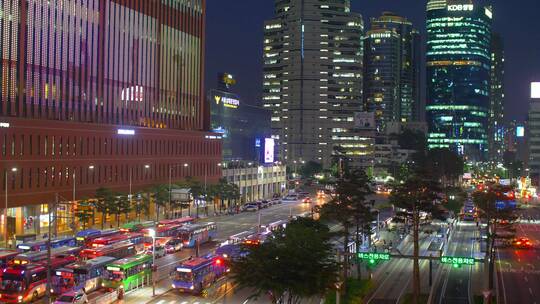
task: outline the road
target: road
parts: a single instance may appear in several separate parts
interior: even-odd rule
[[[540,224],[534,223],[523,222],[516,225],[516,237],[528,237],[533,243],[533,249],[497,248],[497,272],[498,276],[497,281],[498,289],[497,298],[497,303],[506,304],[516,303],[531,304],[540,303]],[[524,215],[529,215],[533,216],[539,214],[540,208],[530,208],[523,211]]]
[[[474,303],[474,295],[473,282],[472,278],[474,273],[479,273],[482,269],[482,264],[477,263],[473,266],[469,266],[463,265],[459,267],[455,267],[452,265],[443,265],[439,282],[435,299],[437,304],[457,304]],[[456,224],[453,234],[451,237],[448,249],[443,255],[457,257],[479,257],[480,246],[478,240],[479,234],[479,230],[474,222],[467,222],[461,221]]]
[[[412,284],[411,280],[413,268],[412,260],[408,258],[396,258],[392,257],[391,261],[387,262],[379,267],[375,272],[373,277],[375,281],[376,288],[374,292],[368,299],[368,303],[373,304],[399,303],[405,295],[411,292]],[[429,293],[429,262],[421,259],[419,264],[420,268],[422,293]],[[408,235],[397,247],[392,253],[394,254],[413,255],[413,243],[412,236]],[[420,238],[420,256],[438,255],[437,252],[428,251],[429,245],[434,238],[434,236],[421,233]],[[432,266],[433,275],[435,275],[437,269],[437,263],[433,263]]]

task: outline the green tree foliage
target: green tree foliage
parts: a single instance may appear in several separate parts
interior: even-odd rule
[[[95,194],[96,199],[94,202],[95,207],[97,211],[101,213],[102,218],[101,223],[101,229],[104,229],[105,222],[106,218],[106,215],[109,214],[109,209],[114,203],[115,199],[114,194],[110,189],[102,187],[101,187],[96,190],[96,196]]]
[[[164,208],[166,212],[166,207],[169,201],[169,187],[168,185],[160,184],[161,185],[156,185],[151,188],[150,191],[152,193],[152,197],[154,202],[156,206],[156,222],[160,221],[159,220],[160,208]]]
[[[141,214],[143,213],[147,215],[148,218],[150,206],[150,200],[147,193],[142,191],[136,193],[132,201],[132,207],[136,214],[138,221],[141,221]]]
[[[338,269],[334,259],[330,236],[327,226],[308,218],[300,218],[289,223],[286,228],[274,232],[267,242],[255,247],[248,247],[249,254],[237,261],[232,263],[232,274],[233,278],[240,288],[254,290],[253,298],[258,298],[269,295],[273,303],[300,303],[301,299],[323,294],[334,286],[337,278]]]
[[[300,167],[299,173],[302,177],[307,178],[312,178],[317,174],[321,173],[323,170],[323,168],[321,164],[317,162],[313,161],[309,161],[304,164],[304,165]]]
[[[425,166],[430,172],[432,176],[442,181],[443,185],[453,184],[463,175],[464,169],[464,162],[461,156],[460,156],[455,152],[448,149],[433,149],[428,152],[425,164]]]
[[[78,203],[77,208],[75,212],[75,215],[80,223],[82,224],[82,229],[85,230],[89,221],[93,218],[94,214],[94,213],[91,209],[93,205],[91,201],[87,199],[84,199]]]
[[[110,203],[108,210],[109,214],[114,215],[115,215],[118,228],[120,225],[120,215],[129,213],[131,210],[131,205],[129,200],[127,196],[119,193],[115,193],[113,196],[113,201],[111,205]]]
[[[486,262],[488,263],[489,277],[489,290],[493,292],[494,268],[496,256],[494,248],[495,248],[495,241],[502,238],[498,234],[499,231],[503,226],[507,229],[511,229],[512,224],[517,218],[513,210],[509,208],[497,208],[496,203],[498,202],[506,202],[512,199],[507,194],[512,193],[513,197],[513,190],[511,187],[498,185],[489,185],[486,190],[473,192],[473,200],[476,206],[479,210],[479,217],[483,219],[488,225],[488,230],[486,244],[487,251],[486,258]]]
[[[440,199],[439,194],[441,192],[440,185],[432,178],[428,176],[419,174],[412,176],[403,183],[396,185],[390,197],[390,202],[396,206],[404,209],[407,211],[405,215],[407,221],[412,224],[413,232],[413,293],[414,303],[418,303],[420,292],[419,250],[419,238],[420,212],[426,212],[437,216],[440,210],[437,202]]]
[[[335,193],[331,198],[329,202],[317,207],[322,220],[335,221],[341,224],[343,228],[342,235],[344,239],[343,248],[343,252],[347,252],[347,248],[351,238],[350,233],[351,229],[356,228],[357,236],[356,240],[358,248],[360,241],[358,237],[359,232],[364,228],[364,224],[371,221],[370,206],[366,199],[368,195],[372,194],[369,184],[369,179],[363,170],[351,170],[345,169],[341,176],[336,177],[332,185],[335,189]],[[343,278],[347,277],[349,266],[349,257],[345,255],[343,261]]]

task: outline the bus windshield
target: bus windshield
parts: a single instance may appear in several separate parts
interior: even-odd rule
[[[19,277],[4,273],[2,277],[1,285],[0,286],[3,291],[14,292],[21,292],[24,288],[24,283],[21,279],[20,277]]]
[[[183,272],[177,271],[176,274],[175,279],[176,281],[187,282],[192,282],[193,280],[193,276],[192,272]]]

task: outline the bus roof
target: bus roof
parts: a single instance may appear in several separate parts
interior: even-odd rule
[[[183,230],[194,230],[210,226],[215,225],[215,223],[213,222],[209,222],[207,223],[200,223],[184,225],[184,226],[179,229]]]
[[[140,227],[147,228],[155,226],[155,222],[153,221],[132,221],[134,222],[129,222],[123,225],[122,224],[122,229],[132,229],[139,226]]]
[[[35,273],[41,271],[45,271],[47,268],[41,265],[33,264],[29,265],[25,266],[27,267],[21,267],[17,265],[15,266],[11,266],[4,269],[3,272],[6,273],[18,275],[30,274]]]
[[[76,237],[84,237],[94,235],[101,235],[101,231],[97,229],[85,229],[87,230],[82,230],[76,233]]]
[[[212,258],[210,257],[198,257],[191,259],[179,265],[177,268],[185,268],[195,270],[200,267],[207,265],[207,264],[212,262]]]
[[[183,217],[176,219],[162,220],[158,222],[158,227],[172,224],[183,224],[191,222],[195,221],[194,220],[194,218],[187,216],[188,217]]]
[[[0,259],[3,258],[7,257],[14,256],[18,255],[19,253],[18,251],[6,250],[0,250]]]
[[[138,255],[121,259],[107,265],[107,267],[118,267],[123,270],[127,269],[139,264],[152,260],[152,256],[147,254],[140,254]]]
[[[116,259],[117,258],[106,256],[101,256],[82,262],[80,262],[73,264],[70,265],[69,268],[76,269],[87,268],[98,267],[109,264],[115,261]]]

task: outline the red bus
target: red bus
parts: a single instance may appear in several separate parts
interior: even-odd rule
[[[193,218],[188,216],[189,217],[184,217],[176,219],[163,220],[159,221],[157,227],[165,226],[170,225],[180,224],[181,225],[187,224],[191,224],[195,221],[194,220]]]
[[[81,259],[85,260],[92,259],[98,257],[105,256],[114,257],[118,259],[124,258],[129,256],[137,254],[138,251],[142,251],[144,249],[137,250],[136,245],[128,241],[123,241],[116,243],[100,247],[94,248],[83,249],[80,254]]]
[[[6,267],[10,261],[11,262],[17,255],[21,254],[17,251],[7,250],[0,250],[0,266],[2,267]]]
[[[90,247],[94,248],[101,247],[108,245],[109,245],[123,241],[129,241],[135,244],[138,244],[143,242],[143,237],[145,236],[141,233],[121,233],[123,234],[111,235],[113,236],[100,237],[95,239],[90,242]]]
[[[50,265],[46,260],[36,264],[32,264],[9,266],[3,270],[0,285],[0,302],[5,303],[23,303],[32,302],[45,295],[46,291],[47,277],[47,268],[53,271],[76,261],[76,257],[72,255],[68,255],[51,259]]]

